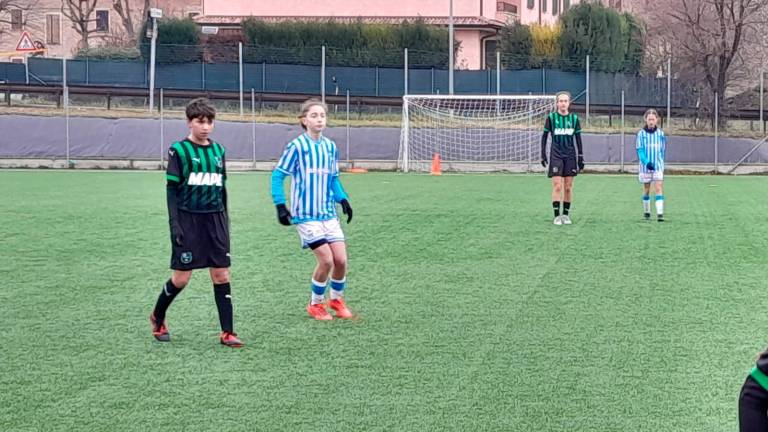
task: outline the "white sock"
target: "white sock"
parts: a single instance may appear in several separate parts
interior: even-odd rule
[[[649,213],[651,212],[651,208],[650,197],[647,198],[647,200],[645,195],[643,198],[643,205],[644,213]]]
[[[656,210],[657,215],[663,215],[664,213],[664,201],[663,196],[658,196],[657,194],[655,202]]]
[[[331,299],[343,299],[343,293],[345,288],[346,280],[346,276],[340,280],[336,280],[331,277]]]
[[[324,295],[326,284],[326,282],[319,282],[313,279],[312,280],[312,288],[311,303],[312,305],[322,303],[324,302]]]

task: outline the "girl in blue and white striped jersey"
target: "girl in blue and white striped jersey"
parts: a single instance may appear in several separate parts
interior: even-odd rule
[[[343,293],[346,282],[347,257],[345,240],[336,211],[336,203],[340,204],[349,224],[352,219],[352,209],[339,179],[338,150],[335,143],[321,134],[326,125],[327,106],[317,99],[311,99],[302,104],[300,119],[302,127],[306,132],[288,144],[273,172],[271,190],[279,222],[284,225],[296,224],[303,247],[312,249],[317,261],[312,280],[312,295],[306,311],[315,319],[322,320],[332,319],[325,306],[325,289],[330,275],[331,295],[327,306],[334,311],[337,318],[351,318],[353,315],[344,302]],[[291,211],[286,206],[286,200],[283,190],[283,182],[286,176],[291,176]]]
[[[639,162],[639,180],[643,185],[643,199],[644,218],[649,221],[651,215],[650,198],[651,183],[655,183],[655,203],[658,222],[664,222],[664,200],[663,189],[664,165],[666,146],[666,137],[663,131],[657,125],[659,117],[655,109],[648,109],[645,114],[645,126],[637,134],[636,146]]]

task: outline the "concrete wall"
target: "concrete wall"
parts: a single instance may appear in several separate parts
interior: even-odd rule
[[[70,154],[73,159],[99,158],[116,159],[159,159],[173,141],[183,138],[189,132],[183,120],[166,120],[163,126],[164,132],[161,138],[159,121],[147,119],[110,119],[74,117],[70,119]],[[63,157],[66,153],[65,118],[7,115],[0,115],[0,128],[3,132],[3,141],[0,147],[0,158],[42,158]],[[400,128],[365,127],[350,129],[349,159],[358,160],[397,160],[399,151]],[[714,163],[714,137],[688,137],[671,134],[667,150],[667,164],[690,164],[710,166]],[[225,145],[229,159],[251,160],[254,156],[254,146],[251,123],[217,121],[213,138]],[[302,133],[299,125],[259,124],[256,129],[255,152],[256,160],[263,161],[277,160],[287,142]],[[588,165],[605,164],[619,165],[621,158],[621,136],[616,134],[584,134],[585,159]],[[718,159],[720,164],[734,164],[758,142],[750,139],[720,138]],[[337,142],[342,160],[347,158],[346,127],[332,127],[325,134]],[[634,166],[637,160],[634,148],[634,135],[626,135],[624,149],[624,161],[629,166]],[[768,164],[768,142],[746,160],[747,163]],[[533,155],[537,155],[538,143],[533,143]]]

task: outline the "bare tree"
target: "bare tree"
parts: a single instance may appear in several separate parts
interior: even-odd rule
[[[678,72],[691,75],[685,78],[699,79],[710,94],[705,100],[714,103],[715,93],[721,107],[728,88],[746,68],[744,51],[747,37],[755,32],[768,5],[764,0],[681,0],[672,8],[657,8],[649,11],[649,33],[656,43],[661,43],[670,50]],[[659,54],[668,54],[665,49]]]
[[[31,23],[28,19],[29,15],[28,11],[33,11],[39,1],[40,0],[0,0],[0,36],[7,32],[11,27],[12,24],[14,24],[11,11],[21,11],[21,23],[22,28],[29,28]]]
[[[146,16],[150,4],[150,0],[143,0],[143,5],[142,9],[138,11],[132,10],[131,3],[136,3],[135,1],[129,0],[113,0],[113,8],[120,17],[122,21],[125,33],[130,38],[135,40],[136,33],[136,26],[133,18],[137,18],[140,23],[141,19]]]
[[[91,17],[95,11],[97,0],[62,0],[62,5],[61,10],[63,15],[72,23],[72,27],[78,34],[81,37],[77,47],[79,49],[85,49],[89,48],[89,40],[90,34],[97,31],[95,26],[90,26],[90,23],[94,21]]]

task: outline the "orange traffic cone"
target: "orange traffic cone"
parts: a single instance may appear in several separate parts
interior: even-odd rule
[[[430,174],[433,175],[441,175],[441,164],[440,157],[439,153],[435,153],[433,157],[433,159]]]

